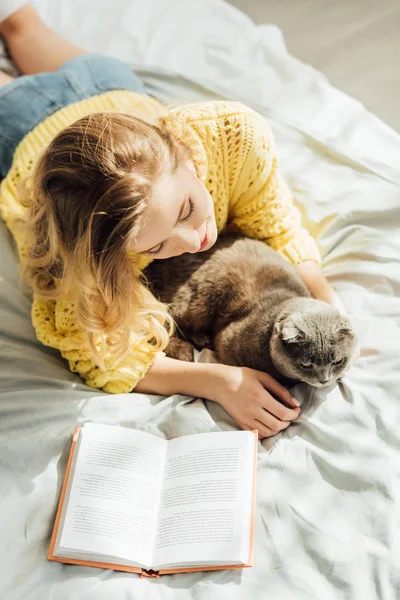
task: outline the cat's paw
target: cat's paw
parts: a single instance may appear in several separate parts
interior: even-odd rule
[[[175,359],[190,362],[194,362],[194,346],[189,342],[180,338],[173,336],[171,338],[166,351],[167,356]]]

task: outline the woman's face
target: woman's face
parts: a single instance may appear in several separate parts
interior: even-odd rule
[[[154,186],[152,199],[145,211],[140,232],[130,243],[129,248],[136,253],[160,259],[165,259],[188,252],[193,253],[207,250],[213,246],[218,235],[212,198],[206,188],[197,176],[193,162],[189,161],[184,165],[179,167],[173,175],[164,175]]]

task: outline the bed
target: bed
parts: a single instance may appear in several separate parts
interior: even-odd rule
[[[91,51],[108,53],[130,62],[158,98],[169,104],[227,97],[251,105],[268,119],[277,141],[284,172],[309,229],[317,239],[323,255],[323,271],[343,299],[360,340],[362,355],[340,385],[318,390],[298,384],[293,394],[303,402],[302,416],[283,433],[259,443],[255,557],[253,569],[167,576],[157,579],[142,579],[130,574],[50,563],[45,559],[74,425],[88,421],[124,424],[167,437],[236,428],[226,413],[214,403],[180,396],[165,398],[135,394],[112,396],[89,388],[74,374],[56,352],[37,343],[30,321],[30,300],[20,293],[16,255],[8,229],[0,222],[0,597],[5,600],[126,599],[168,600],[262,598],[283,598],[287,600],[395,600],[400,594],[400,137],[355,101],[332,87],[322,75],[288,54],[280,30],[272,25],[255,26],[245,15],[221,0],[113,0],[57,0],[37,0],[34,4],[53,28]]]

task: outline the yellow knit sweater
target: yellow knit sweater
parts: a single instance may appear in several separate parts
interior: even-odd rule
[[[17,183],[32,171],[40,154],[58,132],[79,118],[90,113],[109,110],[121,112],[131,112],[145,119],[163,118],[167,127],[175,137],[190,147],[199,177],[209,190],[214,202],[217,226],[220,233],[228,224],[237,228],[247,236],[264,241],[295,264],[306,259],[320,260],[317,246],[306,230],[301,227],[299,211],[294,207],[289,190],[280,177],[272,134],[264,119],[252,110],[238,103],[228,102],[209,102],[186,105],[167,112],[163,106],[148,96],[126,91],[112,91],[66,107],[53,114],[27,134],[16,149],[12,166],[0,189],[0,214],[15,237],[21,261],[26,253],[26,241],[14,221],[24,216],[24,210],[18,198]],[[75,317],[73,302],[66,299],[49,301],[33,296],[32,319],[38,339],[44,344],[58,349],[69,364],[71,370],[80,374],[88,385],[112,393],[130,392],[145,374],[155,358],[155,352],[145,340],[136,341],[124,362],[116,365],[106,361],[106,371],[101,371],[91,358],[84,334]],[[142,270],[152,259],[141,257],[140,265]]]

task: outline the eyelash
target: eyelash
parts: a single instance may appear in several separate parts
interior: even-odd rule
[[[184,219],[180,219],[180,222],[184,222],[190,219],[193,214],[194,210],[194,206],[193,201],[189,198],[189,203],[190,209],[188,214]],[[164,243],[163,243],[158,250],[149,252],[146,253],[149,255],[154,255],[152,256],[158,255],[162,251],[164,247]]]
[[[193,214],[194,210],[194,206],[193,202],[189,197],[189,205],[190,209],[188,214],[185,218],[181,219],[180,218],[180,222],[184,222],[190,219]]]
[[[163,250],[164,246],[164,245],[163,243],[157,251],[148,251],[147,254],[149,255],[153,255],[153,256],[158,254]]]

